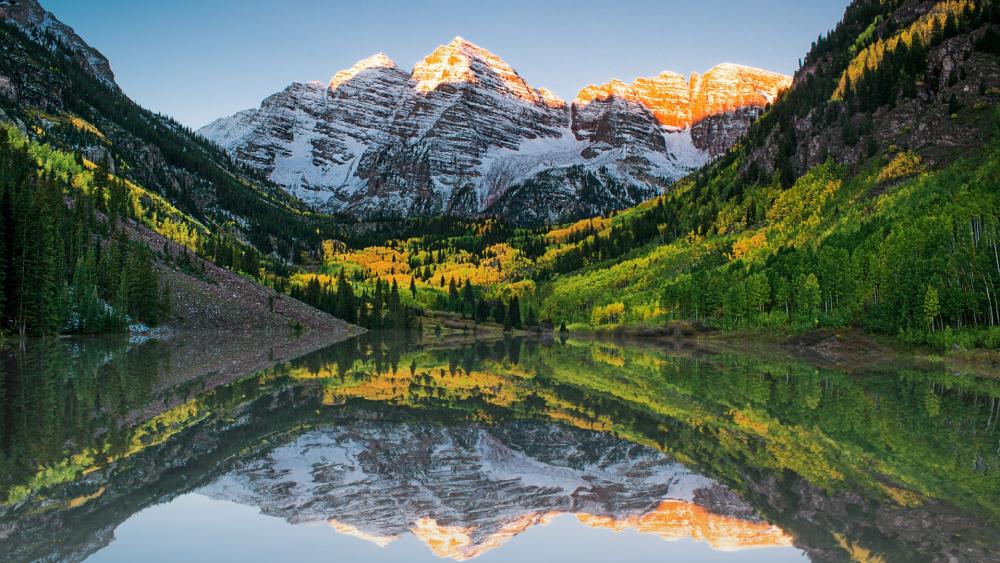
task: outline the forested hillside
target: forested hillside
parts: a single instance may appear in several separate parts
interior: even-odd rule
[[[0,130],[0,234],[0,281],[0,322],[22,334],[53,334],[59,332],[93,333],[125,329],[130,321],[155,324],[170,313],[169,295],[161,289],[151,250],[147,245],[129,240],[118,226],[118,220],[135,214],[125,182],[101,172],[87,172],[70,155],[44,150],[11,130]]]
[[[3,212],[3,284],[1,329],[32,335],[121,331],[159,324],[192,328],[292,330],[319,328],[341,331],[344,325],[321,313],[281,298],[282,280],[304,260],[310,261],[323,237],[342,236],[344,224],[331,217],[312,215],[298,200],[230,160],[221,150],[168,118],[143,109],[122,93],[103,66],[90,64],[98,55],[68,28],[32,26],[16,19],[0,21],[0,123],[0,206]]]

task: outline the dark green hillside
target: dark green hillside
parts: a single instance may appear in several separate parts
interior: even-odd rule
[[[255,246],[259,251],[295,261],[302,250],[316,248],[322,232],[334,228],[330,219],[313,216],[301,203],[273,185],[232,161],[224,152],[171,119],[144,109],[82,66],[74,54],[51,36],[34,40],[12,25],[0,22],[0,47],[5,55],[0,60],[0,119],[12,122],[35,139],[64,150],[78,153],[116,174],[167,198],[185,213],[209,227],[214,234],[228,233]]]

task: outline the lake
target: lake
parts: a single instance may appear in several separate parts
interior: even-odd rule
[[[405,335],[371,334],[323,347],[259,336],[192,335],[164,342],[115,338],[37,341],[3,351],[0,379],[0,557],[5,561],[518,561],[987,561],[1000,559],[1000,382],[901,362],[854,362],[845,367],[768,348],[728,348],[581,338],[419,341]]]

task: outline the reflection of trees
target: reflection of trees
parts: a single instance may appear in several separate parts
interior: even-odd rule
[[[129,413],[149,401],[159,368],[169,357],[158,343],[151,342],[139,347],[129,347],[126,337],[69,342],[56,339],[33,341],[23,348],[4,350],[0,363],[0,408],[3,422],[0,428],[0,488],[4,497],[11,486],[61,460],[67,447],[89,447],[99,441],[105,444],[100,453],[108,456],[124,449],[129,429],[122,424]]]

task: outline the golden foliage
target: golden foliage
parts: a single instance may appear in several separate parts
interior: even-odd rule
[[[592,311],[591,320],[592,325],[596,326],[612,324],[616,324],[620,322],[624,319],[625,307],[621,301],[603,306],[595,306]]]
[[[731,261],[739,260],[754,250],[764,248],[767,244],[767,237],[765,231],[758,231],[750,236],[744,236],[733,243],[732,250],[729,256]]]
[[[973,7],[974,3],[970,0],[945,0],[936,3],[929,12],[913,23],[906,29],[885,40],[880,39],[859,52],[851,61],[841,77],[838,86],[833,95],[834,99],[843,99],[848,83],[855,84],[865,73],[878,67],[884,58],[886,52],[892,52],[902,40],[907,46],[912,45],[915,37],[919,37],[925,45],[929,43],[935,22],[939,28],[943,28],[949,15],[958,16],[968,7]]]
[[[922,171],[922,161],[918,155],[910,151],[904,151],[896,155],[879,173],[877,179],[878,184],[884,183],[916,175]]]
[[[610,226],[612,219],[600,217],[584,219],[565,227],[551,230],[545,236],[547,242],[552,243],[560,244],[564,243],[582,232],[586,232],[588,229],[594,232],[599,232]]]

